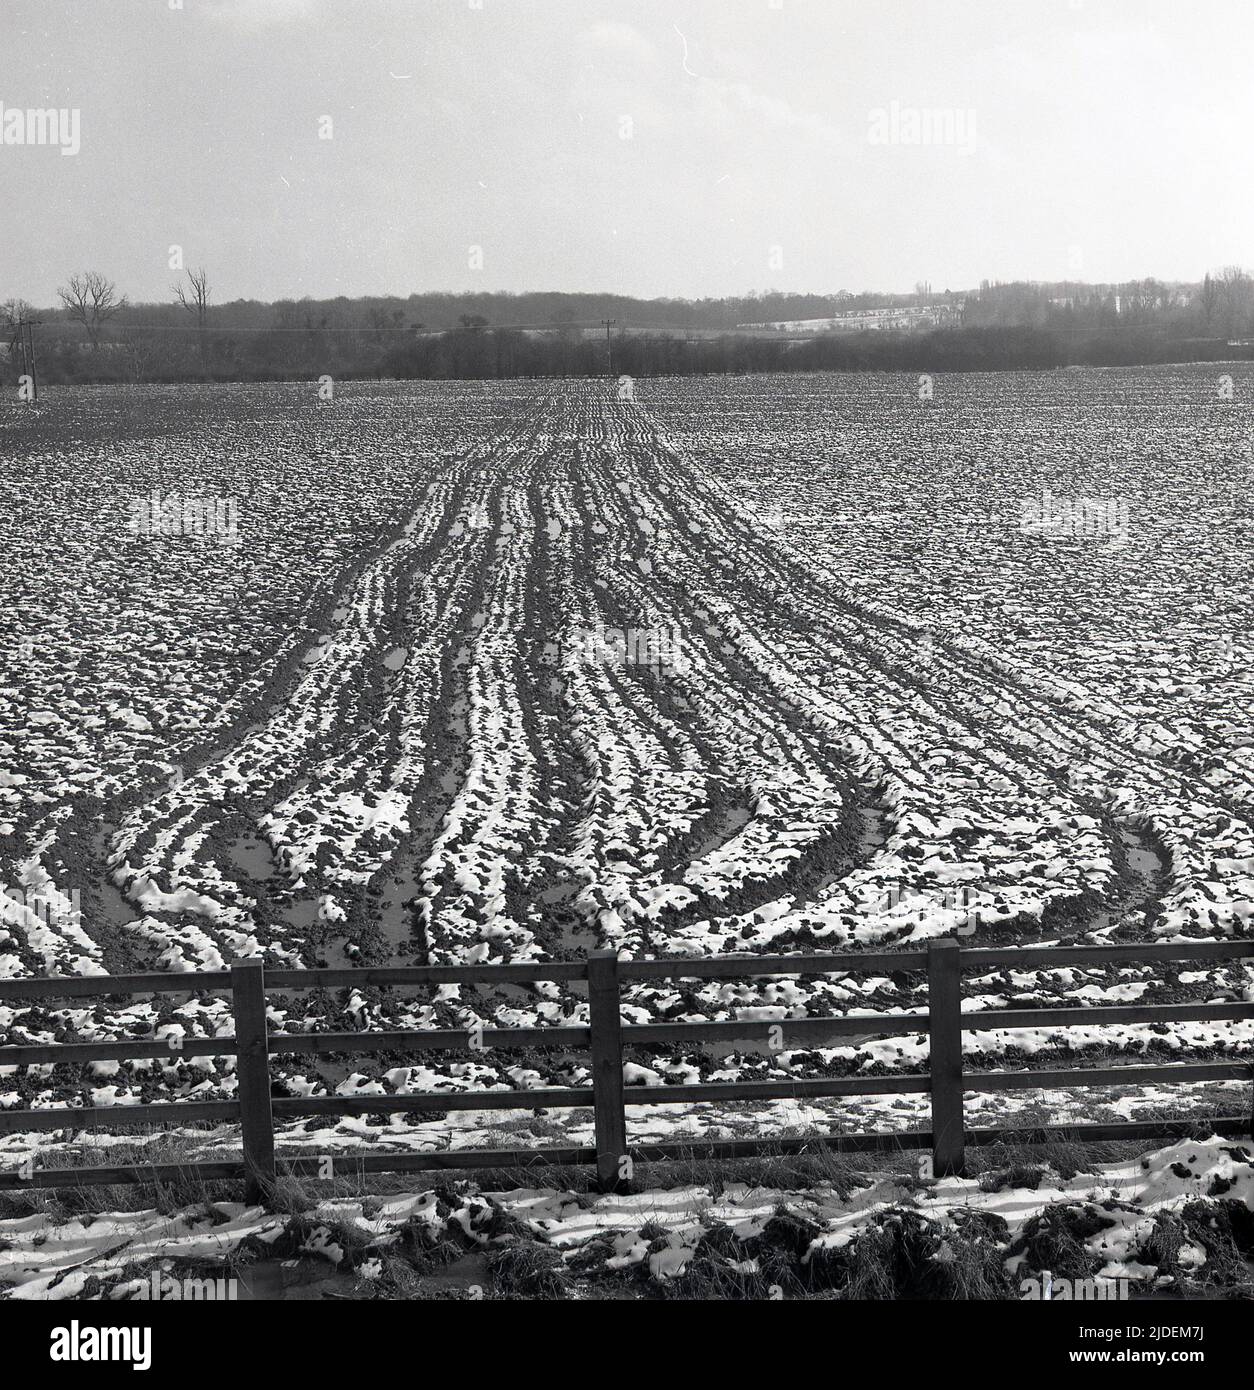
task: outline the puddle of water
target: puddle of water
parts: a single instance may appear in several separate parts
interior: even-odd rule
[[[1140,847],[1129,847],[1127,851],[1128,864],[1134,871],[1145,876],[1150,876],[1164,871],[1165,867],[1161,856],[1149,849]]]
[[[446,728],[458,741],[460,746],[468,737],[468,727],[466,717],[469,707],[468,701],[464,697],[460,697],[450,706],[448,717],[446,721]]]
[[[1118,831],[1128,868],[1114,905],[1096,912],[1084,923],[1084,932],[1092,934],[1115,930],[1136,913],[1149,913],[1162,896],[1165,887],[1168,868],[1164,855],[1154,848],[1151,841],[1141,832],[1130,826],[1119,826]]]
[[[307,899],[283,905],[280,909],[280,915],[285,924],[302,932],[307,932],[320,923],[317,899]]]
[[[277,867],[268,842],[254,835],[244,835],[234,841],[230,846],[228,852],[232,863],[252,880],[259,883],[266,881],[276,873]]]
[[[865,864],[875,857],[886,843],[884,810],[877,800],[868,801],[857,806],[857,850],[852,864]],[[814,894],[819,895],[848,875],[850,866],[846,866],[835,872],[822,876],[815,885]]]
[[[404,647],[394,647],[383,657],[383,664],[388,670],[395,671],[402,669],[408,659],[408,649]]]
[[[720,817],[719,821],[708,836],[695,847],[690,857],[695,860],[700,859],[720,848],[735,836],[752,818],[750,809],[746,804],[738,802],[727,807]]]
[[[313,664],[324,657],[333,639],[331,634],[322,634],[317,640],[316,645],[307,649],[302,658],[304,664]]]
[[[466,1289],[476,1285],[487,1287],[487,1256],[481,1253],[471,1252],[452,1262],[423,1281],[426,1288],[433,1291],[444,1289]]]
[[[237,1275],[238,1301],[315,1301],[330,1296],[342,1297],[353,1289],[356,1279],[351,1273],[338,1273],[324,1260],[286,1260],[270,1259],[257,1261],[240,1269]]]
[[[100,919],[110,928],[125,930],[138,921],[143,915],[139,908],[127,899],[120,888],[104,873],[95,881],[96,903]],[[115,823],[107,822],[96,832],[92,842],[96,863],[102,865],[107,861],[109,841],[116,828]],[[139,937],[131,937],[134,950],[141,952],[145,949]],[[85,924],[90,928],[92,924],[85,914]],[[153,969],[158,968],[154,962],[147,967]]]
[[[877,804],[873,806],[861,805],[858,812],[860,823],[858,839],[860,859],[869,860],[883,848],[887,839],[885,831],[884,809]]]
[[[1148,837],[1134,828],[1123,826],[1119,831],[1132,879],[1126,901],[1123,905],[1123,915],[1134,910],[1146,911],[1161,897],[1166,884],[1168,866],[1164,855],[1156,849]]]
[[[378,903],[377,924],[390,950],[393,963],[409,963],[421,947],[415,931],[415,920],[412,904],[421,892],[418,857],[414,855],[406,855],[396,863],[394,872],[384,886],[384,896]]]
[[[537,895],[537,901],[551,909],[559,909],[546,915],[548,921],[556,930],[559,942],[564,949],[580,956],[597,949],[601,944],[595,931],[588,926],[572,907],[567,906],[582,888],[582,881],[568,881],[551,885]]]

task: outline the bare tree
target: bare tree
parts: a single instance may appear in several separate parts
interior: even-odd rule
[[[118,296],[115,284],[99,272],[87,271],[72,275],[67,285],[58,288],[58,295],[69,318],[83,325],[94,352],[99,349],[103,325],[127,304],[126,296]]]
[[[158,360],[158,350],[151,334],[146,333],[142,328],[124,328],[122,332],[123,351],[131,381],[141,383],[149,380]]]
[[[186,310],[195,316],[197,327],[202,333],[206,327],[211,293],[207,278],[207,271],[203,268],[186,270],[188,285],[180,283],[173,286],[173,292],[178,303]]]
[[[382,303],[370,303],[366,310],[366,323],[379,346],[391,346],[395,344],[397,336],[404,332],[404,311],[399,307],[389,307]]]
[[[19,297],[11,297],[0,303],[0,320],[6,326],[34,316],[34,308],[28,301]]]
[[[1204,277],[1199,297],[1204,319],[1206,330],[1210,332],[1214,315],[1219,302],[1220,292],[1218,284],[1208,272]]]
[[[1219,283],[1225,310],[1225,328],[1228,333],[1243,332],[1247,325],[1254,282],[1243,268],[1237,265],[1227,265],[1219,273]]]
[[[1139,281],[1131,281],[1121,287],[1125,315],[1131,323],[1151,323],[1166,303],[1165,286],[1152,277]]]
[[[0,303],[0,342],[4,347],[10,360],[14,360],[19,354],[19,339],[22,321],[34,318],[34,307],[27,301],[18,297],[12,297]]]

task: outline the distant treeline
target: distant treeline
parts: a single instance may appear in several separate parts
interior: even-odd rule
[[[263,335],[244,338],[208,330],[190,343],[132,337],[125,342],[103,342],[96,351],[46,333],[39,345],[39,373],[42,383],[315,380],[323,375],[338,379],[482,379],[567,376],[638,376],[797,371],[977,371],[1060,368],[1070,365],[1112,366],[1254,357],[1254,347],[1234,348],[1224,339],[1173,339],[1155,331],[1066,333],[1032,328],[959,328],[920,333],[823,334],[802,340],[731,334],[688,339],[660,333],[629,334],[613,340],[611,362],[604,337],[569,334],[536,334],[476,326],[378,343],[329,331],[271,341]]]
[[[38,311],[18,299],[0,303],[0,351],[17,332],[4,333],[5,323],[33,318],[40,377],[45,383],[386,378],[423,379],[728,373],[841,370],[955,371],[1116,365],[1248,357],[1254,332],[1254,281],[1240,268],[1229,267],[1193,286],[1148,280],[1118,285],[987,283],[964,297],[918,285],[915,295],[759,295],[719,300],[641,300],[605,295],[496,293],[215,304],[205,271],[189,272],[173,303],[131,305],[106,276],[91,271],[73,275],[60,292],[61,308]],[[908,332],[877,328],[809,333],[737,330],[736,325],[818,319],[874,307],[937,307],[961,316],[961,326]],[[10,381],[17,372],[12,351],[2,373]],[[610,344],[600,321],[612,319]]]
[[[1107,285],[1064,282],[1050,283],[1016,282],[981,285],[978,291],[964,297],[963,326],[994,326],[1033,327],[1069,333],[1083,332],[1134,333],[1152,329],[1175,339],[1222,337],[1229,340],[1254,335],[1254,279],[1242,268],[1231,264],[1193,284],[1169,283],[1152,278]]]

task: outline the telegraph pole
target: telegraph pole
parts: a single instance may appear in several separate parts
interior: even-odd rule
[[[607,351],[607,367],[608,375],[612,378],[613,374],[612,353],[611,328],[617,321],[611,318],[601,320],[606,329]]]
[[[20,318],[10,320],[6,326],[6,330],[12,329],[12,336],[8,344],[9,360],[17,365],[19,375],[25,374],[25,338],[23,322]]]
[[[35,344],[33,329],[38,321],[27,320],[26,325],[28,352],[28,369],[32,384],[31,399],[33,403],[38,397],[38,389]]]
[[[31,391],[29,399],[32,403],[38,399],[38,389],[33,328],[41,321],[22,318],[17,321],[17,343],[20,360],[19,376],[29,376],[31,381]]]

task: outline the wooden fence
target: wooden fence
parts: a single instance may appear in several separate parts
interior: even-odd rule
[[[694,1157],[717,1159],[776,1153],[930,1150],[936,1176],[963,1173],[965,1146],[1007,1142],[1147,1140],[1180,1138],[1196,1131],[1199,1119],[1019,1128],[966,1128],[963,1092],[1250,1079],[1250,1062],[1230,1061],[967,1072],[962,1064],[963,1031],[1232,1020],[1254,1018],[1254,1002],[1011,1009],[961,1012],[962,970],[1090,965],[1153,961],[1217,962],[1254,957],[1254,941],[987,949],[943,938],[920,950],[794,956],[622,959],[603,951],[578,962],[391,968],[275,970],[255,958],[238,961],[228,971],[0,980],[0,1001],[231,992],[236,1033],[227,1037],[38,1044],[0,1047],[0,1067],[202,1056],[236,1057],[237,1099],[73,1108],[0,1109],[0,1133],[147,1126],[160,1123],[239,1122],[242,1140],[240,1161],[0,1172],[0,1189],[168,1181],[195,1174],[206,1180],[244,1179],[248,1201],[263,1200],[281,1170],[300,1176],[322,1176],[324,1160],[276,1155],[274,1122],[300,1116],[593,1107],[594,1146],[450,1150],[416,1154],[334,1155],[335,1171],[376,1172],[594,1164],[602,1190],[622,1190],[635,1163]],[[266,994],[324,988],[544,982],[587,985],[589,1026],[455,1030],[272,1033],[267,1029]],[[929,983],[927,1011],[779,1019],[622,1024],[619,989],[631,981],[926,971]],[[590,1054],[590,1086],[359,1096],[271,1097],[271,1056],[490,1051],[551,1047]],[[627,1138],[627,1107],[663,1103],[801,1099],[911,1093],[930,1095],[931,1129],[636,1145]],[[927,1072],[652,1086],[624,1086],[624,1049],[669,1044],[719,1043],[770,1052],[819,1046],[837,1038],[929,1034]],[[1249,1135],[1250,1115],[1206,1117],[1214,1133]]]

